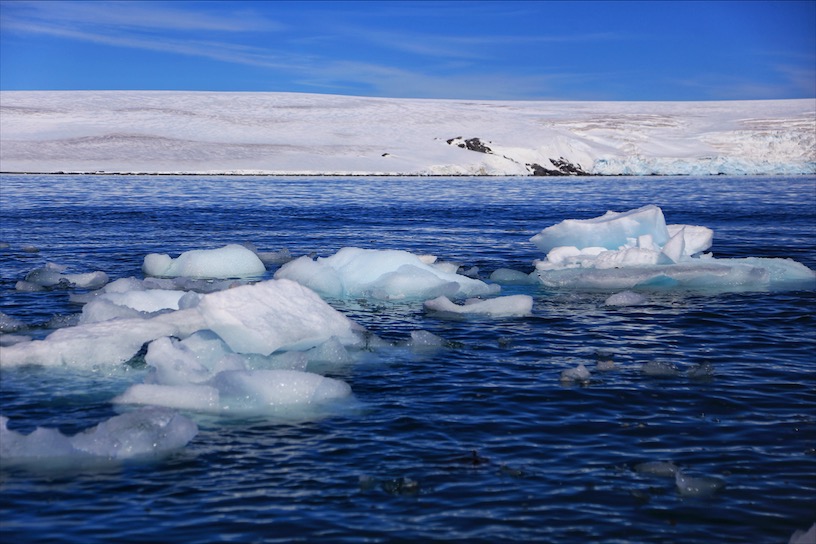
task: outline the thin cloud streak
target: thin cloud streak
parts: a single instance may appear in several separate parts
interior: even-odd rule
[[[125,28],[147,30],[207,31],[228,32],[279,31],[285,28],[281,23],[267,19],[257,13],[220,12],[216,15],[189,9],[180,9],[176,6],[196,6],[195,2],[174,4],[172,7],[158,2],[132,2],[128,1],[116,2],[54,2],[4,2],[4,19],[29,21],[62,25],[69,27],[114,28],[118,30]],[[9,8],[14,8],[12,14],[8,16]]]

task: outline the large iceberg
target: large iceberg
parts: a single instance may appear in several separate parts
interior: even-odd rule
[[[497,294],[500,288],[477,279],[458,274],[439,264],[429,263],[413,253],[399,250],[377,250],[346,247],[329,257],[313,259],[302,257],[283,265],[275,274],[275,278],[286,278],[299,282],[326,297],[338,298],[351,297],[363,297],[392,300],[415,299],[428,299],[440,296],[457,297],[468,297]]]
[[[738,291],[810,286],[816,281],[816,272],[793,260],[764,258],[716,259],[710,254],[701,253],[712,247],[713,231],[705,227],[689,225],[667,225],[662,210],[653,204],[621,213],[610,211],[599,217],[581,220],[569,219],[546,228],[530,240],[547,255],[544,259],[535,261],[535,277],[546,287],[615,290],[642,288],[684,288]]]

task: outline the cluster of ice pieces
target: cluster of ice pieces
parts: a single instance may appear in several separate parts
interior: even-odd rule
[[[28,273],[19,290],[84,287],[96,291],[71,294],[72,301],[85,304],[76,323],[56,330],[41,341],[6,333],[24,330],[22,322],[0,313],[0,366],[8,368],[26,365],[65,366],[90,369],[136,361],[142,355],[150,370],[143,383],[133,384],[112,400],[117,406],[144,407],[111,419],[77,436],[67,437],[54,430],[40,429],[27,436],[8,429],[3,418],[0,453],[4,459],[94,455],[114,459],[164,451],[185,445],[196,432],[194,423],[168,409],[217,414],[269,414],[299,417],[354,398],[348,383],[312,371],[315,365],[329,368],[354,360],[353,354],[386,344],[323,300],[350,298],[422,302],[425,310],[440,317],[484,319],[531,316],[534,298],[525,294],[498,296],[503,284],[621,290],[605,299],[608,306],[645,304],[646,298],[630,289],[649,287],[693,287],[731,290],[762,289],[816,283],[816,272],[787,259],[717,259],[701,253],[711,247],[713,232],[705,227],[666,224],[660,207],[648,206],[622,213],[610,212],[596,219],[563,221],[542,231],[531,239],[546,256],[531,274],[503,268],[491,274],[492,284],[476,278],[477,270],[461,274],[457,265],[403,251],[345,247],[330,257],[290,259],[289,253],[260,254],[250,247],[231,245],[216,249],[187,251],[176,258],[152,253],[144,258],[145,279],[123,278],[109,283],[105,273],[63,274],[64,268],[51,264]],[[445,340],[425,331],[413,331],[408,345],[414,349],[440,349]],[[581,364],[562,373],[563,382],[587,383],[591,373]],[[263,280],[266,262],[282,264],[272,279]],[[663,367],[643,370],[652,376]],[[698,485],[684,480],[681,489]],[[598,371],[613,368],[598,362]]]
[[[788,259],[754,258],[732,259],[716,259],[710,254],[702,253],[712,246],[713,232],[706,227],[687,225],[667,225],[662,210],[653,204],[622,213],[609,211],[602,216],[590,219],[569,219],[545,229],[530,239],[547,257],[535,262],[535,275],[540,283],[547,287],[610,290],[629,290],[637,288],[686,288],[733,291],[775,289],[798,284],[809,285],[816,281],[816,273],[798,262]],[[611,300],[609,304],[636,304],[644,302],[630,295]]]

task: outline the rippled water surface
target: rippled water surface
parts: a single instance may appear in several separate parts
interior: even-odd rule
[[[0,466],[0,535],[4,541],[60,540],[74,542],[358,542],[450,540],[496,542],[787,542],[792,533],[816,523],[816,294],[813,290],[719,294],[686,292],[649,293],[646,306],[610,307],[602,304],[609,293],[554,291],[532,286],[504,286],[503,294],[527,293],[535,297],[532,317],[444,319],[424,312],[421,303],[384,304],[356,300],[331,303],[371,331],[398,346],[415,330],[428,330],[449,342],[444,349],[421,351],[395,347],[325,372],[350,384],[359,403],[354,408],[307,421],[241,420],[194,416],[201,431],[185,449],[165,459],[60,471]],[[0,179],[0,256],[0,311],[25,322],[36,338],[79,311],[64,289],[24,294],[14,284],[47,261],[68,265],[72,273],[103,270],[113,278],[140,276],[143,256],[250,242],[263,252],[288,248],[295,255],[329,255],[346,246],[404,249],[479,268],[483,279],[499,267],[530,271],[539,254],[529,238],[551,223],[657,204],[670,222],[712,227],[715,257],[789,257],[816,269],[816,180],[812,178],[296,178],[85,176],[5,176]],[[72,435],[117,414],[109,400],[145,377],[143,368],[100,373],[30,367],[0,370],[0,411],[22,433],[44,425]],[[719,478],[726,487],[700,498],[680,495],[673,479],[636,470],[640,462],[671,461],[689,475]],[[559,372],[580,362],[594,371],[588,385],[562,386]],[[641,366],[654,361],[673,363],[681,373],[672,377],[647,376]],[[598,353],[614,358],[616,370],[596,372]]]

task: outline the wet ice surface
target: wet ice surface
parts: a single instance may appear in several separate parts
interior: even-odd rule
[[[453,296],[454,312],[429,311],[421,300],[369,296],[327,297],[328,305],[366,330],[369,335],[271,355],[238,353],[207,335],[161,341],[125,365],[3,367],[0,394],[9,429],[24,436],[43,426],[70,438],[134,409],[120,397],[160,398],[171,384],[182,389],[161,398],[188,405],[178,408],[199,427],[194,439],[167,456],[44,471],[2,463],[3,531],[86,542],[93,539],[207,541],[217,534],[223,538],[422,540],[444,536],[469,540],[698,542],[716,534],[722,542],[782,541],[812,525],[814,487],[813,290],[736,292],[651,289],[620,297],[624,304],[609,304],[616,291],[546,288],[505,272],[498,297],[531,297],[532,312],[503,316],[465,312],[465,299]],[[714,232],[712,251],[717,258],[792,258],[813,268],[813,178],[754,180],[748,178],[684,179],[684,188],[667,179],[593,181],[576,185],[574,180],[307,180],[203,178],[3,178],[2,312],[4,333],[41,339],[56,325],[76,326],[85,289],[56,284],[39,291],[16,290],[16,282],[49,261],[70,267],[61,274],[103,271],[112,278],[141,278],[145,254],[166,254],[250,242],[263,253],[330,258],[344,247],[403,250],[460,265],[487,285],[496,269],[531,272],[543,253],[528,240],[538,232],[565,219],[598,217],[607,209],[626,211],[655,202],[673,223],[709,226]],[[190,311],[211,293],[240,293],[245,280],[151,278],[147,286],[176,292],[168,299],[128,298],[139,318],[167,320],[175,304]],[[285,376],[289,403],[259,415],[252,405],[224,414],[222,399],[234,406],[237,391],[277,395],[272,377]],[[144,293],[141,279],[116,288],[95,302],[123,302],[112,293]],[[212,354],[186,367],[185,349]],[[117,193],[124,182],[138,184],[140,198]],[[63,516],[80,514],[87,521],[80,527],[59,523]],[[298,411],[319,390],[329,402]],[[577,379],[562,380],[562,373],[584,366]],[[275,258],[265,279],[286,259]],[[150,366],[152,357],[177,364]],[[171,206],[163,195],[178,195]]]

